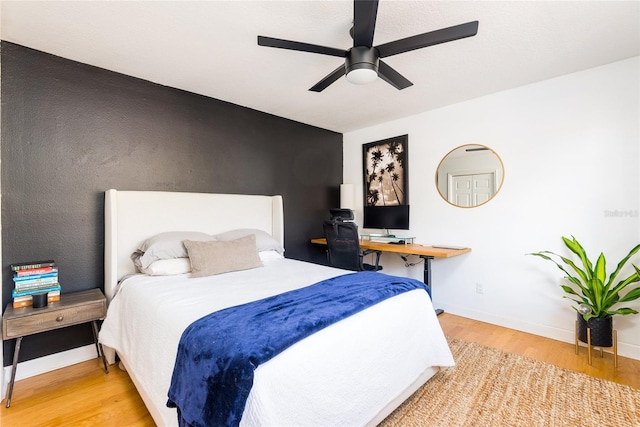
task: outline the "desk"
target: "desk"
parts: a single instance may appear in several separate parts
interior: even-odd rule
[[[437,247],[423,245],[415,243],[409,244],[396,244],[377,242],[369,240],[360,240],[360,248],[364,250],[374,250],[389,253],[393,253],[410,255],[414,255],[418,256],[424,260],[424,282],[429,290],[429,294],[432,295],[431,260],[435,258],[448,258],[458,256],[466,253],[471,252],[471,248],[455,249],[435,248]],[[325,238],[316,238],[311,240],[311,243],[326,246],[327,243]],[[436,314],[440,314],[444,311],[441,309],[436,309]]]

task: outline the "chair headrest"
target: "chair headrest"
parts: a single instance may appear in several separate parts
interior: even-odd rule
[[[329,210],[331,215],[330,220],[333,221],[353,221],[354,219],[354,215],[352,210],[350,209],[338,208],[333,208]]]

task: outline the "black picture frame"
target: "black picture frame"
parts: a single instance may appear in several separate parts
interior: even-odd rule
[[[363,194],[365,207],[382,206],[403,206],[409,204],[408,195],[408,135],[402,135],[378,141],[363,144],[363,175],[364,179]]]

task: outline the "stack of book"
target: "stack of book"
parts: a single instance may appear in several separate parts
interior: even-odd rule
[[[60,300],[60,293],[61,287],[58,280],[58,271],[56,263],[52,260],[17,264],[11,264],[11,269],[13,273],[14,288],[12,292],[13,302],[13,307],[17,308],[31,306],[33,302],[32,294],[47,293],[48,303]]]

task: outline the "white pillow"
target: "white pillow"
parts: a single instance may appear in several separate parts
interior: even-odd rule
[[[281,254],[274,250],[267,250],[269,251],[265,251],[259,252],[259,255],[260,259],[263,263],[267,263],[276,260],[285,258]]]
[[[191,264],[189,258],[174,258],[172,259],[158,260],[150,264],[148,268],[140,270],[143,273],[152,276],[157,276],[174,275],[183,274],[191,272]]]
[[[281,256],[284,252],[284,247],[274,238],[268,233],[262,230],[256,229],[235,229],[214,236],[217,241],[225,241],[234,240],[252,234],[256,235],[256,245],[259,252],[266,251],[277,251]]]

